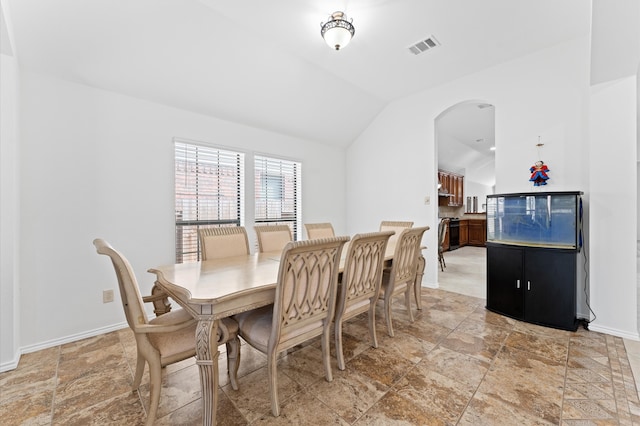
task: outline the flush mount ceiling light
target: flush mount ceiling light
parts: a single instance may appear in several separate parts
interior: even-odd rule
[[[344,47],[349,43],[355,32],[355,28],[352,24],[352,19],[348,21],[344,12],[337,11],[330,15],[329,20],[325,23],[321,23],[321,34],[327,44],[332,48],[339,50]]]

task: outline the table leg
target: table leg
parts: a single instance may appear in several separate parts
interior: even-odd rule
[[[421,253],[418,259],[416,280],[414,286],[414,290],[416,301],[417,309],[420,310],[422,309],[421,298],[421,292],[422,280],[424,272],[426,265],[426,261],[423,255]]]
[[[216,418],[218,391],[218,359],[219,355],[217,334],[219,320],[200,319],[196,331],[196,363],[199,368],[200,380],[201,384],[203,425],[208,426],[212,426],[216,424]]]

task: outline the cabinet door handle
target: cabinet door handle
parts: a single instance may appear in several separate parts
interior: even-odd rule
[[[520,279],[516,280],[516,288],[519,289],[520,287],[520,280],[518,280]]]
[[[527,290],[530,291],[530,281],[527,281]]]

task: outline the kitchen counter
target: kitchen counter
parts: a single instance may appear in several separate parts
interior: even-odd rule
[[[485,220],[486,218],[486,212],[480,212],[476,213],[464,213],[461,219],[466,220],[471,220],[475,219],[480,220]]]

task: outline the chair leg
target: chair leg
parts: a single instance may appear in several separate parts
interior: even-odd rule
[[[392,297],[389,295],[385,295],[384,301],[384,305],[385,317],[387,325],[388,333],[389,336],[394,337],[394,332],[392,322],[391,311],[391,307]]]
[[[422,310],[421,296],[422,280],[424,275],[424,271],[426,266],[426,261],[423,255],[421,254],[418,259],[418,262],[416,278],[414,286],[414,290],[416,301],[417,309]]]
[[[238,370],[240,363],[240,339],[236,336],[226,343],[227,355],[227,367],[230,380],[233,390],[239,390],[237,375]]]
[[[338,368],[341,370],[345,370],[345,364],[343,351],[342,340],[342,320],[337,320],[334,325],[335,343],[336,356]]]
[[[372,343],[372,347],[378,348],[378,344],[375,324],[376,300],[370,300],[370,306],[368,315],[369,329]]]
[[[150,393],[149,410],[147,416],[147,426],[154,425],[160,400],[161,383],[162,377],[162,367],[159,360],[149,360],[150,384]]]
[[[323,362],[325,373],[325,377],[328,382],[330,382],[333,380],[330,360],[330,320],[324,320],[328,323],[325,324],[321,340],[322,354]]]
[[[133,389],[135,390],[139,388],[144,371],[145,363],[146,361],[138,351],[137,357],[136,368],[133,384]]]
[[[412,287],[411,285],[407,284],[407,287],[405,291],[405,305],[408,312],[409,316],[411,322],[414,322],[414,319],[411,305]]]
[[[267,361],[269,384],[269,390],[271,402],[271,406],[272,412],[275,417],[278,417],[280,413],[279,400],[278,394],[277,379],[277,353],[269,353],[268,356],[268,363]]]

